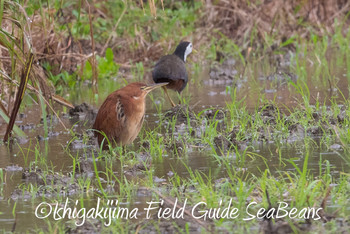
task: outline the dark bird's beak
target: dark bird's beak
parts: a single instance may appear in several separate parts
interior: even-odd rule
[[[169,84],[169,82],[163,82],[165,83],[160,83],[152,84],[142,87],[142,90],[148,92],[146,93],[150,92],[155,89]]]

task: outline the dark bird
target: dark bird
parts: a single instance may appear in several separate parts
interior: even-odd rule
[[[103,149],[108,149],[108,141],[109,140],[113,145],[123,146],[132,143],[140,132],[144,119],[146,107],[145,98],[149,92],[157,88],[169,84],[167,83],[163,83],[148,85],[143,83],[135,82],[115,91],[108,96],[99,109],[93,128],[95,130],[95,137],[97,137],[98,143],[100,146],[103,142]],[[106,135],[101,134],[102,132]]]
[[[165,92],[169,99],[173,107],[175,106],[166,89],[171,89],[176,91],[180,93],[186,86],[188,81],[188,77],[185,64],[187,56],[192,52],[193,47],[191,42],[184,41],[179,44],[173,54],[162,56],[155,66],[152,75],[153,79],[155,83],[159,83],[168,82],[169,84],[163,87]]]

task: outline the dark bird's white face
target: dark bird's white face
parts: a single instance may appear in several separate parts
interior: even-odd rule
[[[192,43],[189,43],[186,48],[184,55],[184,60],[186,63],[186,59],[188,55],[192,52],[193,47]]]

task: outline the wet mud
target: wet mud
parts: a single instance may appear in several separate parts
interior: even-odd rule
[[[308,122],[306,127],[295,120],[290,120],[290,116],[283,112],[274,105],[268,104],[259,108],[257,113],[252,113],[253,124],[256,118],[263,121],[264,127],[259,127],[255,133],[248,127],[243,140],[237,140],[237,135],[239,132],[239,126],[235,126],[231,131],[227,133],[223,132],[218,136],[214,138],[214,143],[217,147],[225,152],[228,150],[236,148],[239,149],[245,149],[248,145],[253,143],[251,135],[253,133],[259,135],[258,142],[264,142],[273,141],[277,135],[287,142],[289,143],[302,140],[306,137],[318,138],[324,135],[334,135],[334,128],[341,127],[344,119],[349,117],[345,115],[346,106],[341,107],[341,113],[337,115],[337,118],[333,118],[334,114],[330,112],[326,115],[322,115],[317,112],[312,112],[312,118]],[[279,134],[275,127],[278,122],[283,122],[288,128],[288,134]],[[338,150],[342,149],[341,144],[336,144],[331,148]],[[304,115],[308,114],[305,111]]]
[[[349,122],[348,107],[343,105],[338,113],[334,113],[330,107],[323,113],[313,106],[311,114],[301,108],[291,108],[287,109],[268,102],[250,111],[251,122],[244,126],[228,126],[230,113],[226,107],[205,105],[178,105],[155,116],[155,124],[162,123],[159,136],[163,137],[163,162],[149,153],[151,146],[150,140],[137,138],[133,149],[139,150],[133,154],[122,167],[115,166],[112,175],[125,178],[129,182],[141,181],[152,172],[151,179],[156,191],[166,193],[174,189],[169,181],[179,176],[188,178],[188,172],[186,168],[179,172],[178,159],[185,160],[190,167],[207,174],[209,170],[216,170],[214,185],[217,190],[226,189],[228,184],[235,184],[239,181],[232,181],[216,164],[204,157],[192,158],[192,153],[209,152],[211,145],[215,146],[217,155],[229,155],[234,157],[236,152],[259,149],[255,145],[273,144],[277,141],[284,143],[295,143],[309,137],[315,141],[323,136],[335,135],[335,129],[343,127],[344,122]],[[37,166],[29,169],[21,163],[18,164],[11,162],[3,170],[21,178],[20,183],[15,186],[9,197],[13,201],[24,201],[36,198],[51,198],[85,194],[87,188],[79,184],[79,179],[90,178],[95,183],[97,179],[92,154],[96,156],[100,154],[92,131],[86,131],[92,126],[98,110],[83,102],[70,110],[68,114],[62,115],[63,120],[73,125],[71,134],[61,142],[59,151],[63,149],[71,153],[80,155],[73,167],[69,163],[64,172],[47,171]],[[192,219],[190,215],[186,215],[185,220],[175,220],[159,219],[155,214],[148,220],[144,220],[131,224],[132,230],[141,233],[156,233],[161,232],[176,233],[180,230],[188,230],[192,233],[199,233],[203,230],[229,232],[219,227],[211,227],[212,223],[208,222],[204,224]],[[243,80],[237,80],[240,76],[239,72],[235,70],[236,62],[232,59],[224,56],[222,61],[214,63],[210,69],[209,76],[206,81],[223,82],[218,85],[230,84],[231,89]],[[267,218],[258,222],[259,231],[266,233],[283,233],[312,231],[313,224],[308,220],[300,220],[291,224],[285,219],[272,221]],[[296,82],[299,78],[283,66],[291,61],[286,58],[280,58],[280,67],[268,75],[258,78],[259,82],[267,81],[277,85],[284,85],[291,81]],[[87,220],[82,227],[69,226],[65,229],[67,233],[92,233],[101,232],[103,225],[101,221]],[[41,144],[68,135],[63,131],[50,126],[47,138],[41,133],[36,134],[36,140]],[[106,193],[110,194],[117,194],[119,190],[118,183],[114,180],[108,182],[103,173],[97,173]],[[119,164],[117,150],[113,149],[98,159],[103,164],[111,161],[115,164]],[[20,129],[27,131],[35,131],[42,128],[43,119],[38,124],[21,122]],[[178,186],[179,194],[197,193],[196,188],[193,184]],[[203,140],[209,125],[214,125],[217,136],[212,138],[207,143]],[[155,192],[137,187],[136,199],[144,196],[153,197]],[[326,150],[343,152],[344,146],[341,142],[335,141]],[[234,169],[238,174],[244,174],[252,168],[260,165],[245,165]],[[46,121],[51,125],[56,126],[60,124],[56,116],[48,115]],[[161,208],[172,207],[175,198],[161,195],[167,201]],[[329,222],[337,215],[327,214],[322,214],[323,222]],[[229,96],[224,89],[212,93]],[[90,188],[92,193],[100,194],[100,188]],[[286,129],[282,133],[278,127],[279,123],[285,125]],[[35,192],[30,193],[25,187],[35,186]],[[305,118],[309,121],[302,123],[296,120]],[[251,200],[263,198],[252,195]],[[22,114],[22,120],[30,115]],[[268,151],[261,154],[268,154],[272,152]],[[18,144],[26,144],[26,140]]]
[[[69,116],[71,117],[71,121],[76,121],[81,120],[85,121],[89,124],[93,124],[93,123],[96,118],[97,114],[97,110],[93,108],[89,105],[87,103],[83,103],[78,105],[77,105],[73,108],[69,110]]]
[[[19,188],[17,188],[13,191],[11,195],[11,199],[15,200],[19,200],[23,199],[26,200],[35,197],[54,197],[58,195],[61,196],[68,196],[84,192],[82,188],[78,184],[76,180],[74,180],[69,176],[53,173],[55,174],[51,174],[46,172],[45,173],[40,169],[32,170],[25,169],[21,171],[22,175],[22,180],[27,184],[31,184],[38,187],[36,194],[29,193],[29,192]]]
[[[197,121],[196,115],[193,110],[189,106],[185,105],[176,105],[176,106],[166,111],[165,110],[164,118],[165,116],[165,120],[171,121],[174,119],[176,120],[176,124],[180,124],[182,123],[187,124],[189,120],[191,124],[197,124],[196,119]]]

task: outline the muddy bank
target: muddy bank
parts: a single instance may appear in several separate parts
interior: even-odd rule
[[[243,149],[255,142],[271,142],[278,140],[282,140],[287,143],[303,140],[305,137],[320,138],[323,136],[336,136],[335,129],[340,128],[343,126],[344,121],[349,121],[349,117],[345,113],[348,108],[344,106],[341,107],[339,114],[335,115],[330,108],[323,114],[315,110],[312,113],[310,118],[309,113],[304,110],[295,109],[295,112],[286,114],[275,105],[268,104],[261,107],[255,112],[251,114],[251,119],[250,126],[244,126],[244,133],[241,126],[234,126],[232,130],[228,132],[227,131],[221,132],[218,136],[214,138],[214,142],[217,147],[224,151],[236,148]],[[299,117],[308,119],[307,123],[300,123]],[[341,149],[340,145],[335,144],[333,149]],[[279,126],[283,125],[282,132]]]

